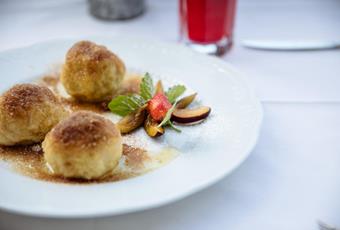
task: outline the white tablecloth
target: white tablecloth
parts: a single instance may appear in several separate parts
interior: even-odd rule
[[[340,173],[340,67],[340,51],[302,52],[298,53],[284,52],[268,52],[249,50],[240,46],[240,40],[248,38],[312,39],[334,40],[340,38],[340,0],[287,0],[283,1],[259,0],[239,0],[234,49],[223,58],[247,74],[248,81],[256,90],[264,105],[265,117],[259,143],[244,164],[229,176],[213,186],[185,199],[163,207],[141,212],[111,217],[81,220],[61,220],[26,217],[0,212],[0,229],[7,229],[146,229],[235,229],[239,230],[260,229],[288,230],[317,229],[317,220],[321,220],[340,227],[340,181],[337,177]],[[14,48],[49,39],[101,35],[138,34],[175,42],[178,35],[177,0],[149,1],[147,12],[142,16],[134,20],[118,22],[104,22],[89,16],[85,0],[53,0],[37,1],[1,0],[0,5],[0,50]]]

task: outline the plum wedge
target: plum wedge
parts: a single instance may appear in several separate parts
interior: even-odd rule
[[[176,109],[183,109],[190,105],[193,102],[197,95],[197,93],[194,93],[179,100],[176,106]]]
[[[211,108],[206,106],[202,106],[197,108],[191,109],[175,109],[173,113],[172,114],[171,120],[176,122],[177,123],[185,124],[196,123],[201,121],[208,117],[211,111]]]
[[[147,116],[146,105],[142,107],[135,112],[129,114],[122,118],[117,124],[122,134],[125,134],[131,132],[141,126],[144,122]]]
[[[147,134],[151,137],[158,137],[164,134],[164,129],[163,127],[159,127],[159,123],[153,119],[150,115],[148,115],[144,123],[144,128]]]

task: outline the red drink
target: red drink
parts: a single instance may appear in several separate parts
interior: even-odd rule
[[[191,46],[207,53],[216,54],[222,54],[232,46],[232,33],[233,29],[236,5],[236,0],[179,0],[180,16],[181,39]]]

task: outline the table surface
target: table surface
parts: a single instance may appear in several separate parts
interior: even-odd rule
[[[240,44],[243,39],[315,39],[332,40],[340,38],[340,1],[336,0],[239,0],[235,33],[235,46],[223,59],[232,64],[246,74],[249,82],[256,90],[264,106],[265,118],[258,144],[246,162],[230,175],[211,187],[180,201],[155,209],[120,216],[80,220],[64,220],[33,218],[0,212],[0,229],[108,229],[236,229],[240,230],[259,229],[293,230],[310,229],[318,229],[316,221],[321,220],[340,227],[340,180],[336,179],[340,172],[340,91],[340,51],[290,52],[268,52],[245,49]],[[0,50],[15,48],[46,40],[62,38],[102,35],[136,34],[146,37],[158,38],[167,41],[176,42],[178,37],[177,0],[150,0],[145,14],[133,20],[116,22],[101,21],[89,15],[86,0],[31,0],[27,1],[13,0],[1,0],[0,5]]]

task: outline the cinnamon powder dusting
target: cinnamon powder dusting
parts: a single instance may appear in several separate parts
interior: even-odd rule
[[[130,135],[125,137],[129,144],[123,144],[123,154],[118,166],[111,172],[96,180],[72,179],[62,177],[54,175],[48,168],[44,160],[41,144],[37,144],[25,146],[0,146],[0,160],[4,161],[15,171],[23,175],[36,179],[57,183],[80,184],[89,184],[113,182],[131,178],[144,174],[160,167],[169,162],[177,156],[178,152],[171,148],[165,148],[159,153],[150,155],[143,147],[136,147],[131,141],[134,137]],[[109,100],[99,103],[92,103],[80,102],[69,97],[65,97],[60,90],[59,71],[39,78],[36,83],[49,88],[63,105],[71,112],[82,110],[88,110],[96,113],[103,114],[108,111],[108,106]],[[138,93],[140,90],[139,86],[141,81],[141,76],[136,74],[129,74],[123,81],[122,86],[117,94],[125,94]]]
[[[124,168],[120,167],[113,170],[113,171],[99,179],[93,180],[86,180],[77,178],[71,179],[54,175],[48,170],[43,157],[43,151],[40,144],[34,144],[36,145],[24,146],[16,146],[10,147],[0,146],[0,159],[8,163],[11,167],[15,171],[26,176],[41,180],[60,183],[83,184],[104,183],[118,181],[141,175],[149,171],[144,167],[144,163],[151,160],[146,151],[142,149],[129,146],[124,144],[123,147],[123,158],[121,163],[125,165]]]

